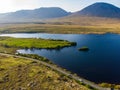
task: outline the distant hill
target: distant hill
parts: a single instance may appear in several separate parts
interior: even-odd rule
[[[44,20],[48,20],[49,19],[54,22],[55,20],[56,22],[56,24],[62,23],[73,24],[73,23],[77,24],[82,23],[84,25],[89,24],[92,22],[90,21],[96,22],[101,23],[101,19],[103,18],[103,21],[106,22],[106,18],[113,19],[114,18],[120,19],[120,8],[117,7],[111,4],[100,2],[102,3],[95,3],[85,8],[80,11],[71,13],[66,11],[65,10],[58,7],[40,8],[32,10],[22,10],[14,12],[7,13],[3,14],[0,14],[0,22],[44,22]],[[107,19],[107,23],[109,23],[109,21],[108,19]],[[113,21],[111,20],[110,20],[111,23]],[[115,22],[117,21],[115,20],[114,20]],[[53,19],[55,18],[56,20]],[[117,22],[119,22],[118,20]],[[61,22],[62,21],[64,22]]]
[[[93,4],[87,7],[82,10],[75,13],[77,15],[91,16],[103,17],[114,18],[120,18],[120,8],[117,7],[111,4],[105,3],[97,3]]]
[[[56,18],[63,17],[69,15],[70,13],[60,8],[56,7],[52,7],[48,8],[42,8],[31,10],[22,10],[14,12],[3,14],[0,15],[0,18],[8,20],[7,19],[9,20],[10,18],[11,20],[14,19],[43,19]]]
[[[85,8],[80,11],[75,12],[70,15],[63,17],[59,19],[60,18],[56,19],[51,19],[51,23],[52,22],[56,24],[56,21],[59,25],[59,23],[62,24],[72,24],[86,26],[102,25],[111,24],[116,24],[120,23],[120,8],[117,7],[113,5],[106,3],[102,3],[102,2],[100,3],[95,3]]]

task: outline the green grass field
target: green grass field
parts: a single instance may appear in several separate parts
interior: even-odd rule
[[[72,46],[77,44],[75,42],[71,42],[64,40],[58,40],[48,39],[44,39],[38,38],[40,39],[32,38],[16,38],[4,37],[0,37],[0,44],[1,48],[0,46],[0,52],[4,52],[8,53],[6,52],[10,53],[14,52],[18,49],[31,49],[35,48],[40,49],[61,49],[62,48]]]

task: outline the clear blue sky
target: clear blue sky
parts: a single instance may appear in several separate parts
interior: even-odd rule
[[[120,0],[2,0],[0,3],[0,13],[2,13],[14,11],[24,9],[31,9],[43,7],[60,7],[68,11],[72,12],[80,10],[89,5],[97,2],[105,2],[113,4],[119,7],[120,7]]]

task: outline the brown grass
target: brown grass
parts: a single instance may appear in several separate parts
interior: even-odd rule
[[[86,87],[79,84],[74,80],[67,77],[55,71],[50,68],[43,65],[37,62],[29,60],[13,57],[11,57],[0,55],[0,90],[89,90]]]

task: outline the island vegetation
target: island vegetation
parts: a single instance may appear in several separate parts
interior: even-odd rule
[[[88,51],[90,49],[86,46],[84,46],[78,49],[80,51]]]

